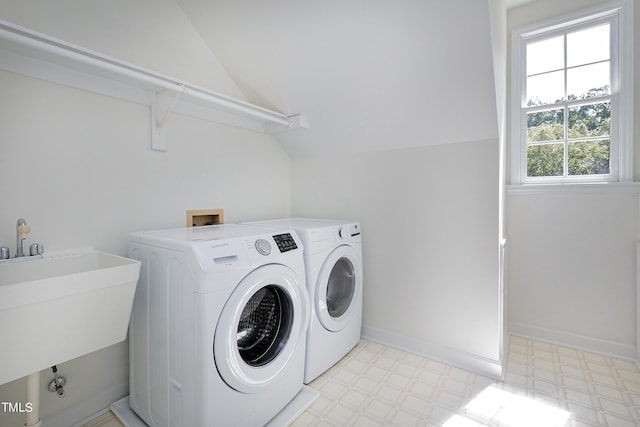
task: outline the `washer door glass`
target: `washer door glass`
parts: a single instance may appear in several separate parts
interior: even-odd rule
[[[283,373],[287,371],[297,351],[304,351],[304,340],[309,317],[309,302],[303,280],[290,269],[282,265],[270,264],[258,268],[245,276],[230,294],[223,307],[218,318],[213,339],[213,355],[216,369],[225,383],[236,390],[245,393],[254,393],[261,392],[279,379]]]
[[[285,345],[289,337],[293,320],[293,308],[290,299],[283,289],[270,285],[257,290],[245,305],[239,320],[237,331],[237,345],[242,359],[250,366],[257,367],[265,365],[274,359]]]
[[[362,272],[360,258],[354,247],[347,245],[341,245],[328,255],[319,272],[315,292],[315,306],[320,323],[329,331],[339,331],[344,329],[354,316],[355,307],[360,303],[362,296]]]

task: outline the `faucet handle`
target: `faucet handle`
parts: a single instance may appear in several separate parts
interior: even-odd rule
[[[29,248],[30,248],[30,255],[32,256],[39,255],[43,254],[44,250],[43,245],[38,243],[32,243]]]

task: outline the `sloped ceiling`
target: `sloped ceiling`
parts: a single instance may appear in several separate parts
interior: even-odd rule
[[[302,2],[295,0],[242,0],[176,0],[187,17],[251,102],[288,114],[301,113],[308,119],[309,128],[281,132],[276,136],[291,155],[308,155],[379,150],[498,138],[488,0],[397,0],[334,0]]]

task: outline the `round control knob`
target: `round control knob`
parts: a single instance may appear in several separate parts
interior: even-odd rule
[[[260,239],[255,242],[255,246],[258,252],[262,255],[266,256],[270,254],[271,252],[271,245],[267,240],[263,239]]]
[[[338,232],[340,238],[342,239],[346,239],[348,236],[348,230],[345,228],[340,228]]]

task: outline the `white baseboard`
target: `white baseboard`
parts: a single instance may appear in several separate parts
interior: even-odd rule
[[[549,329],[531,325],[514,322],[509,322],[509,333],[527,338],[575,348],[591,352],[628,360],[636,361],[636,346],[596,338],[572,333],[558,330]]]
[[[362,337],[366,339],[413,353],[448,364],[485,376],[499,380],[502,379],[503,373],[501,361],[493,360],[459,350],[438,345],[413,338],[399,335],[395,333],[369,326],[363,324],[362,331]]]

